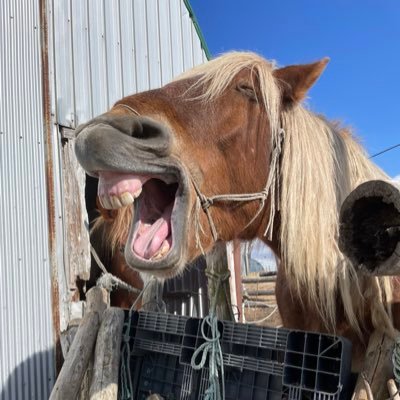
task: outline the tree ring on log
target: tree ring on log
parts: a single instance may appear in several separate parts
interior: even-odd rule
[[[384,181],[376,180],[366,182],[357,187],[346,199],[342,205],[340,214],[339,245],[342,252],[347,255],[350,260],[358,270],[368,274],[377,275],[395,275],[400,274],[400,191],[397,185]]]

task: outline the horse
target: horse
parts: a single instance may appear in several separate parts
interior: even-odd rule
[[[353,370],[359,370],[371,331],[378,329],[393,337],[400,326],[399,297],[395,289],[396,281],[388,277],[359,276],[338,247],[338,212],[344,199],[358,184],[371,179],[388,179],[385,173],[372,163],[349,129],[312,112],[304,102],[307,93],[323,72],[329,60],[325,58],[313,63],[280,67],[256,54],[247,52],[228,52],[185,73],[163,87],[123,98],[108,111],[78,128],[75,149],[78,160],[88,174],[99,179],[98,196],[103,208],[117,210],[120,221],[109,240],[118,246],[125,243],[124,254],[128,266],[143,273],[168,278],[181,273],[187,264],[204,252],[210,251],[216,243],[238,239],[247,241],[259,238],[274,251],[279,262],[276,289],[277,304],[285,327],[341,335],[349,338],[353,344]]]

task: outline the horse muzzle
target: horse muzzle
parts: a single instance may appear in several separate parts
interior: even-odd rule
[[[172,135],[168,127],[150,118],[139,116],[110,116],[105,115],[97,118],[78,128],[75,149],[78,160],[88,174],[99,178],[98,195],[103,208],[114,209],[129,206],[134,207],[133,220],[127,222],[130,226],[128,239],[125,245],[125,257],[128,264],[135,269],[164,277],[175,275],[183,268],[185,260],[186,237],[189,209],[189,183],[186,169],[171,153]]]

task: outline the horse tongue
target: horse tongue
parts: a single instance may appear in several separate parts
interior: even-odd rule
[[[162,216],[149,227],[143,226],[141,227],[133,244],[134,253],[145,259],[150,259],[156,255],[167,243],[166,239],[170,233],[170,223],[173,203],[167,207]]]

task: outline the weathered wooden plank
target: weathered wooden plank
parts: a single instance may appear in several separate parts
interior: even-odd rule
[[[74,151],[74,139],[64,141],[62,149],[63,163],[64,212],[65,232],[64,246],[66,258],[66,267],[70,286],[74,289],[77,276],[84,280],[88,280],[90,276],[90,266],[91,262],[90,251],[90,245],[88,226],[88,219],[86,207],[84,190],[85,186],[85,173],[76,158]]]
[[[124,313],[122,309],[112,307],[104,311],[101,325],[99,330],[96,345],[92,380],[90,387],[90,400],[116,400],[118,392],[118,377],[120,357],[120,351],[124,318]]]
[[[351,192],[342,205],[340,215],[340,232],[339,245],[342,252],[346,254],[359,272],[370,275],[400,275],[400,186],[392,183],[376,180],[363,183]]]
[[[50,400],[76,400],[83,378],[91,357],[96,339],[100,323],[99,313],[91,311],[84,316],[73,341],[56,382],[50,396]]]

